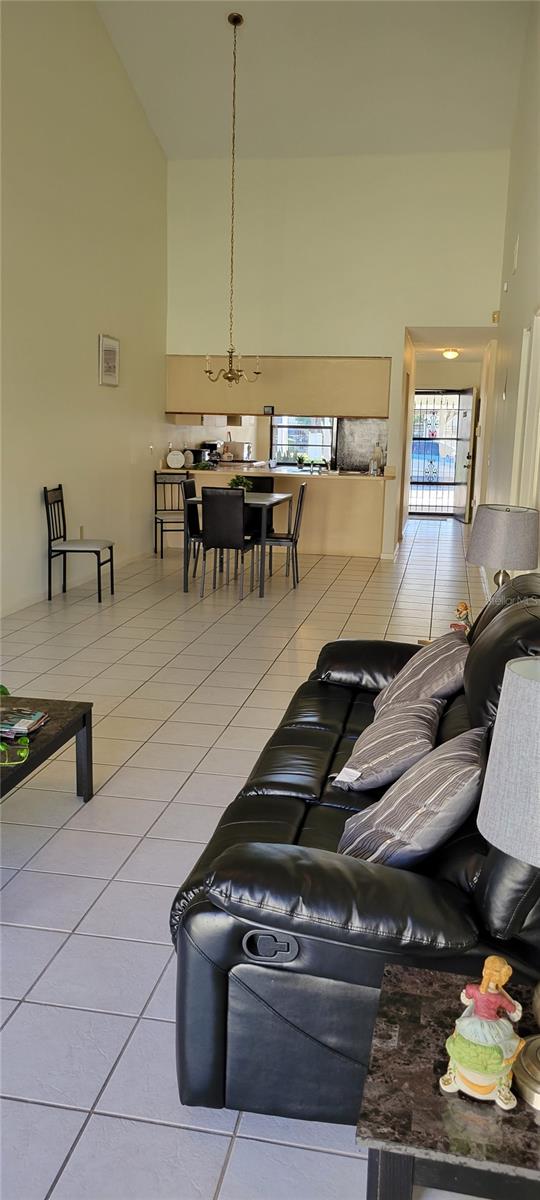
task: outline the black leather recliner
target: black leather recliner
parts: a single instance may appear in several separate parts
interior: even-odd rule
[[[414,872],[366,863],[335,852],[349,813],[376,801],[381,793],[344,793],[330,786],[360,732],[373,720],[373,698],[418,648],[408,643],[338,641],[324,646],[312,677],[300,687],[237,798],[227,809],[211,841],[176,898],[170,918],[178,959],[177,1014],[177,1056],[181,1099],[185,1104],[239,1109],[313,1120],[353,1123],[357,1118],[383,967],[390,962],[478,974],[485,954],[504,953],[520,978],[540,978],[540,871],[497,851],[481,839],[473,819]],[[540,575],[525,575],[507,583],[488,604],[472,628],[463,691],[449,702],[439,729],[440,743],[471,727],[494,722],[506,661],[517,656],[540,654]],[[512,820],[512,796],[508,795],[508,813]]]

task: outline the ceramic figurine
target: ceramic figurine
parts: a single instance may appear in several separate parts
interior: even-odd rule
[[[457,621],[450,624],[450,628],[455,631],[463,631],[468,633],[471,628],[471,619],[469,605],[464,601],[460,601],[456,607],[456,613]]]
[[[512,1024],[520,1019],[522,1012],[521,1005],[511,999],[503,988],[512,973],[512,969],[502,957],[490,956],[485,960],[481,984],[468,983],[461,994],[461,1002],[466,1006],[465,1011],[456,1021],[454,1033],[447,1039],[446,1046],[449,1057],[448,1071],[440,1080],[440,1088],[446,1093],[461,1092],[478,1099],[493,1101],[505,1111],[514,1108],[517,1102],[511,1090],[512,1067],[524,1044],[515,1031]]]

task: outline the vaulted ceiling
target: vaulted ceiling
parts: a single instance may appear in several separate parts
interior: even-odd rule
[[[515,2],[425,0],[238,0],[246,21],[239,33],[238,153],[245,156],[287,157],[467,151],[509,147],[511,137],[528,4]],[[221,156],[228,154],[232,31],[226,20],[233,0],[102,0],[98,9],[168,158]],[[474,186],[474,178],[462,179],[462,187]]]

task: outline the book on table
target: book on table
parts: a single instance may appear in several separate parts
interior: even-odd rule
[[[0,717],[0,736],[5,739],[12,740],[22,736],[29,736],[43,726],[48,719],[47,711],[19,707],[10,709],[3,705]]]

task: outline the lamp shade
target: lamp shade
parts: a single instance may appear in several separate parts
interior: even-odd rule
[[[539,510],[531,508],[493,504],[478,505],[473,524],[467,554],[467,561],[474,564],[496,568],[530,570],[538,566],[539,542]]]
[[[479,830],[491,845],[519,860],[533,866],[540,867],[540,657],[528,657],[511,660],[506,666],[477,820]]]

